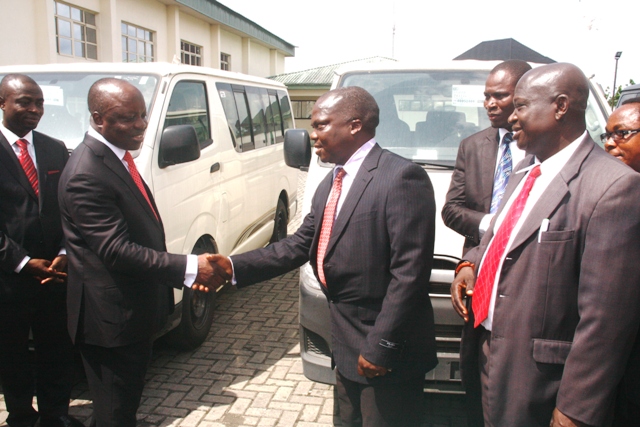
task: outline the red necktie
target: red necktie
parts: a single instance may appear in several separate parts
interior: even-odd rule
[[[38,178],[37,174],[37,170],[30,155],[28,151],[28,142],[24,139],[18,139],[16,143],[20,149],[20,153],[18,157],[21,165],[37,197],[39,195]]]
[[[532,169],[527,178],[522,189],[511,206],[496,234],[493,238],[478,275],[477,281],[473,290],[472,307],[475,318],[474,327],[480,325],[487,317],[492,292],[498,268],[503,257],[512,232],[522,213],[531,190],[537,177],[540,176],[540,166],[538,165]]]
[[[342,187],[342,179],[346,173],[342,167],[337,172],[337,173],[332,186],[330,198],[325,208],[322,222],[322,226],[318,244],[317,259],[318,274],[321,282],[326,288],[326,281],[323,268],[324,259],[330,238],[333,225],[335,218],[336,210]]]
[[[141,178],[135,164],[130,152],[127,151],[124,157],[124,160],[127,164],[131,175],[135,183],[142,194],[148,203],[157,220],[159,220],[158,216],[150,200]]]

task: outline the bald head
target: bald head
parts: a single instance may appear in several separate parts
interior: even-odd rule
[[[316,105],[322,108],[329,108],[332,112],[348,118],[356,119],[360,119],[362,123],[362,129],[367,135],[367,140],[375,135],[375,129],[379,123],[379,108],[375,100],[371,94],[361,87],[353,86],[335,89],[326,93],[319,98]]]
[[[44,103],[43,92],[37,83],[31,78],[22,74],[7,74],[0,82],[0,108],[3,112],[3,123],[6,128],[10,130],[18,136],[23,137],[36,128],[44,112]]]
[[[147,125],[146,116],[146,107],[142,93],[133,85],[123,80],[112,78],[106,78],[97,81],[91,86],[88,96],[88,105],[91,116],[91,126],[109,142],[117,147],[127,150],[137,150],[142,142]]]
[[[515,110],[509,119],[514,131],[514,137],[518,142],[519,147],[537,156],[542,162],[564,148],[579,137],[586,130],[585,114],[589,92],[588,81],[580,69],[574,65],[566,63],[556,63],[535,68],[525,74],[517,84],[514,97]]]

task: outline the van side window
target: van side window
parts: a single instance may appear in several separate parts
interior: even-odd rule
[[[283,134],[288,129],[293,128],[293,124],[291,108],[288,95],[285,91],[278,91],[278,97],[280,101],[280,105],[282,117],[282,128]]]
[[[239,153],[284,142],[284,130],[293,127],[288,96],[286,92],[272,89],[224,83],[215,83],[223,107],[234,146]]]
[[[180,81],[174,88],[169,103],[163,129],[169,126],[180,125],[191,125],[195,128],[200,147],[204,148],[212,143],[210,128],[209,112],[205,82],[189,81]]]

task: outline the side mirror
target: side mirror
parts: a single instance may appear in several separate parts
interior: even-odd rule
[[[284,152],[285,162],[288,166],[306,171],[310,163],[311,157],[311,146],[309,134],[305,129],[290,129],[285,132],[284,145]]]
[[[195,128],[191,125],[174,125],[164,129],[160,142],[158,160],[160,169],[173,165],[188,162],[200,158],[200,148]]]

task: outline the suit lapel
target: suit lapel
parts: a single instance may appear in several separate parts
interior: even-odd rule
[[[86,134],[84,142],[98,157],[102,157],[105,165],[116,174],[129,189],[149,217],[155,223],[161,228],[161,224],[157,219],[150,206],[138,188],[130,174],[120,159],[106,145],[90,136]],[[150,192],[148,192],[149,197],[153,203],[153,198]]]
[[[525,242],[530,236],[539,230],[542,220],[551,216],[558,206],[569,192],[568,184],[579,172],[581,166],[585,159],[592,150],[595,144],[589,137],[582,141],[576,151],[562,169],[551,182],[534,206],[524,222],[514,240],[510,250],[514,249]]]
[[[355,177],[350,189],[340,209],[332,230],[326,253],[328,254],[339,239],[349,221],[365,190],[373,177],[372,171],[376,169],[382,152],[380,146],[376,144],[371,150],[365,158],[358,172]]]
[[[496,128],[493,132],[480,142],[480,157],[483,165],[493,165],[494,167],[490,168],[482,168],[482,174],[480,178],[481,182],[481,194],[483,194],[483,204],[488,213],[491,203],[495,171],[495,163],[496,165],[499,143],[499,133]]]
[[[17,182],[21,185],[30,196],[37,201],[38,199],[16,155],[11,146],[2,133],[0,131],[0,144],[2,148],[0,151],[0,161],[15,178]],[[38,167],[38,176],[40,173]],[[37,158],[37,151],[36,156]]]

